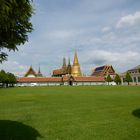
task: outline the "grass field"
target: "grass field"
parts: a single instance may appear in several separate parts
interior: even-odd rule
[[[140,140],[140,86],[93,86],[65,87],[35,87],[0,89],[0,140]]]

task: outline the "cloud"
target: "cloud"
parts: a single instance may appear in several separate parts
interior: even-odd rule
[[[91,50],[93,51],[88,51],[83,54],[86,56],[82,61],[83,65],[83,66],[87,65],[88,67],[83,67],[84,72],[85,71],[89,70],[88,71],[98,66],[101,66],[106,64],[110,64],[114,66],[117,72],[125,71],[126,70],[132,67],[132,66],[136,66],[134,65],[134,61],[135,63],[139,63],[140,58],[140,54],[137,52],[133,51],[121,52],[117,52],[102,50]],[[125,66],[125,70],[124,68]]]
[[[8,72],[14,73],[16,76],[23,76],[27,70],[29,68],[25,65],[23,65],[16,61],[8,60],[10,61],[3,62],[4,68],[5,71]],[[2,65],[1,63],[0,65]]]
[[[136,12],[134,14],[130,14],[121,18],[118,22],[116,26],[118,28],[122,28],[129,27],[133,26],[138,25],[140,26],[140,11]]]
[[[35,11],[36,15],[33,15],[32,22],[34,26],[34,30],[29,36],[29,42],[19,47],[19,51],[14,53],[9,53],[8,61],[3,63],[3,65],[0,65],[0,69],[4,69],[10,72],[13,72],[19,75],[23,75],[31,64],[37,71],[40,64],[41,71],[45,76],[51,73],[53,69],[60,67],[62,64],[62,60],[65,55],[66,58],[70,57],[72,61],[75,48],[77,51],[82,70],[87,74],[93,67],[102,65],[107,64],[112,64],[119,72],[123,72],[129,68],[139,65],[140,59],[140,46],[139,48],[140,41],[139,18],[139,8],[140,1],[134,2],[131,0],[116,0],[118,1],[110,0],[103,1],[101,0],[81,0],[77,1],[73,0],[57,0],[49,1],[51,0],[41,1],[35,0],[34,3],[36,3]],[[132,28],[127,28],[127,30],[121,30],[125,27],[134,27]],[[126,16],[120,16],[125,13]],[[128,14],[133,12],[135,14]]]
[[[107,32],[111,30],[111,27],[107,26],[108,27],[104,27],[102,30],[102,32]]]

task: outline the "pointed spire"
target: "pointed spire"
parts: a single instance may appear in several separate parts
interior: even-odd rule
[[[64,56],[63,61],[63,66],[61,67],[65,68],[66,66],[66,58]]]
[[[70,62],[70,57],[68,60],[67,73],[67,74],[71,74],[71,70],[72,70]]]
[[[39,64],[38,74],[41,73],[40,69],[40,65]]]
[[[79,62],[78,63],[78,59],[76,51],[75,51],[73,64],[72,69],[72,74],[71,72],[72,75],[77,77],[78,76],[82,76]]]
[[[71,65],[70,62],[70,58],[69,56],[68,62],[68,66]]]
[[[43,77],[42,72],[41,74],[40,65],[39,67],[37,77]]]
[[[74,56],[73,66],[79,65],[77,54],[76,50]]]

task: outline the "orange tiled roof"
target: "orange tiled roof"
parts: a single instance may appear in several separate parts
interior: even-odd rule
[[[104,82],[105,81],[104,77],[100,76],[88,76],[90,77],[85,76],[83,77],[74,77],[75,81],[77,81],[82,82],[80,81],[87,82]]]
[[[55,69],[57,70],[53,70],[53,75],[58,75],[63,73],[63,70],[61,69]]]
[[[60,77],[25,77],[17,78],[17,81],[22,83],[27,82],[27,83],[30,82],[60,82],[65,81],[63,82],[69,81],[69,78],[71,77],[66,76],[62,78]],[[86,76],[82,77],[73,77],[73,81],[80,82],[104,82],[105,81],[104,77],[98,76],[99,77],[94,76],[84,77]]]
[[[60,77],[20,77],[22,78],[17,78],[17,81],[20,82],[61,82],[62,80],[62,78]]]

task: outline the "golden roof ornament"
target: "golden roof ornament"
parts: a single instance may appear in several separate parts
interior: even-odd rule
[[[77,76],[82,76],[82,75],[79,62],[78,59],[76,51],[75,52],[74,59],[72,69],[72,74],[71,72],[72,76],[79,77]]]

